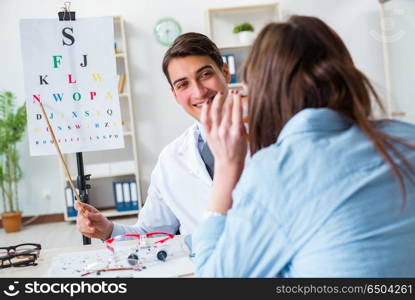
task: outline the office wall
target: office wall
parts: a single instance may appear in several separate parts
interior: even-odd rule
[[[138,147],[142,190],[145,197],[151,173],[161,149],[192,123],[192,119],[183,113],[180,107],[176,105],[161,70],[161,61],[166,48],[158,44],[153,37],[153,26],[159,18],[169,16],[179,21],[184,32],[191,31],[205,32],[204,16],[205,10],[209,7],[262,3],[256,0],[216,0],[202,1],[180,0],[72,0],[72,9],[77,11],[77,18],[97,16],[122,15],[127,23],[126,29],[128,38],[129,59],[138,136]],[[344,0],[340,1],[326,0],[280,0],[284,14],[302,14],[318,16],[325,20],[342,36],[350,50],[358,67],[363,70],[382,92],[384,86],[383,64],[381,43],[370,35],[371,30],[379,31],[379,5],[377,0]],[[19,102],[23,103],[25,98],[19,35],[19,18],[55,18],[64,1],[48,0],[0,0],[0,90],[5,89],[13,91],[17,96]],[[53,156],[43,157],[29,157],[27,138],[19,145],[25,177],[19,186],[21,205],[24,215],[59,213],[64,209],[60,178],[60,169],[57,157]]]

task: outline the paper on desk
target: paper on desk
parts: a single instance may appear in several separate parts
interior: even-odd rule
[[[112,271],[102,272],[98,275],[95,273],[84,276],[89,278],[128,277],[176,277],[194,273],[194,267],[193,263],[189,257],[189,250],[181,243],[176,242],[169,247],[167,260],[165,262],[157,261],[150,261],[145,263],[146,268],[139,271],[134,270]],[[94,267],[94,263],[100,262],[105,264],[113,255],[107,249],[103,248],[104,249],[89,251],[73,252],[59,255],[53,259],[52,264],[48,271],[47,277],[79,277],[86,272],[86,266],[90,269],[99,269],[99,266]],[[120,257],[127,257],[131,249],[131,246],[119,247],[118,251],[125,254]],[[126,259],[122,262],[127,266]]]

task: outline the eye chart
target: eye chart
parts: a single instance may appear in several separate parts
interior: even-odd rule
[[[112,17],[80,19],[74,21],[60,21],[53,19],[23,19],[20,23],[22,52],[24,71],[30,152],[32,156],[56,154],[49,130],[41,112],[39,102],[43,103],[58,143],[63,153],[69,153],[124,148],[124,143],[117,85],[116,64],[114,50],[114,26]]]

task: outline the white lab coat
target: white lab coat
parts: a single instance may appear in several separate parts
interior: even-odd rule
[[[212,185],[212,181],[207,171],[198,149],[198,141],[199,131],[196,122],[180,136],[164,148],[153,171],[146,201],[139,214],[138,222],[132,226],[128,226],[115,223],[112,236],[128,233],[140,233],[160,231],[167,232],[174,234],[180,229],[180,233],[185,235],[193,233],[202,218],[202,214],[206,210],[210,197]]]

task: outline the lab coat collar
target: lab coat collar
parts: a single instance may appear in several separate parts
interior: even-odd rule
[[[181,155],[184,160],[184,162],[188,168],[190,172],[204,181],[209,185],[212,185],[212,179],[211,179],[204,163],[202,159],[198,148],[199,128],[196,122],[190,129],[187,133],[185,142],[181,146],[179,150],[179,154]]]

